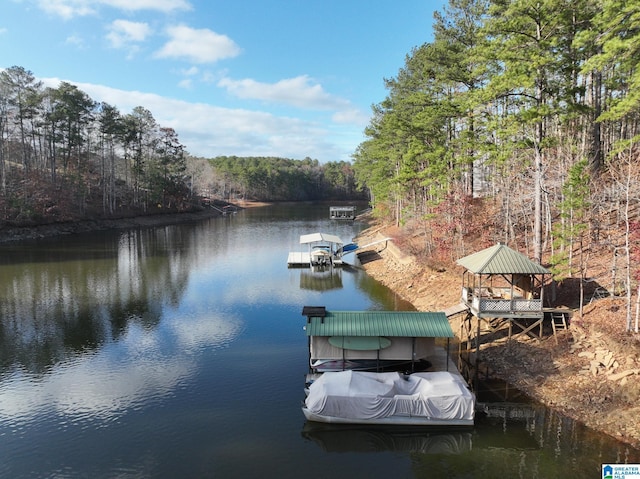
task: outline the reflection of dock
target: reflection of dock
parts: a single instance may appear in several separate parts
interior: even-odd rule
[[[483,413],[488,417],[499,418],[513,420],[530,420],[535,419],[536,415],[535,407],[531,404],[527,403],[476,403],[476,411]]]
[[[342,272],[343,268],[319,267],[312,267],[314,268],[300,269],[300,288],[302,289],[316,291],[326,291],[336,289],[340,289],[343,287],[342,278]]]
[[[537,428],[531,426],[535,421],[539,421],[542,416],[533,409],[529,409],[523,417],[509,411],[508,407],[501,412],[496,408],[496,414],[487,414],[484,419],[479,420],[472,431],[465,430],[430,428],[411,428],[370,426],[366,427],[305,422],[301,434],[304,438],[314,442],[324,452],[342,453],[349,452],[367,453],[388,451],[434,455],[464,455],[468,458],[473,457],[480,461],[487,459],[487,454],[512,460],[514,454],[538,454],[542,447],[536,437]],[[549,428],[550,433],[554,430]]]

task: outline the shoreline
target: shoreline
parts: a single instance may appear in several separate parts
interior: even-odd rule
[[[221,216],[221,213],[212,208],[199,211],[176,213],[165,213],[146,215],[140,215],[128,217],[97,219],[88,219],[76,221],[57,222],[44,224],[15,226],[9,225],[0,228],[0,243],[7,243],[26,240],[33,240],[74,234],[141,227],[161,226],[201,220],[213,217]]]
[[[481,351],[481,360],[491,371],[492,376],[505,381],[540,403],[601,433],[606,434],[640,451],[640,348],[637,336],[621,336],[610,331],[613,312],[624,310],[618,298],[600,300],[584,309],[586,315],[557,337],[558,343],[549,337],[541,341],[518,339],[484,345]],[[362,267],[367,274],[393,291],[420,311],[441,311],[459,302],[460,286],[460,274],[454,271],[434,271],[390,241],[378,245],[372,258],[362,263]],[[222,211],[215,208],[204,208],[198,211],[156,214],[107,219],[98,219],[29,226],[0,226],[0,243],[35,240],[63,235],[121,229],[172,225],[222,216]],[[357,241],[362,244],[386,236],[394,236],[382,226],[369,222],[367,228],[358,235]],[[253,202],[238,202],[229,206],[241,209],[266,206],[271,203]],[[613,359],[607,367],[594,365],[603,354]]]
[[[594,430],[612,437],[640,451],[640,348],[635,337],[629,337],[610,331],[612,311],[625,310],[619,305],[621,299],[610,297],[586,308],[582,321],[575,320],[569,329],[558,333],[556,342],[552,336],[540,340],[518,337],[481,346],[480,362],[487,367],[491,377],[501,379],[539,403]],[[389,288],[420,311],[441,311],[459,302],[460,288],[460,274],[454,271],[436,271],[420,264],[419,260],[389,242],[389,246],[376,251],[374,259],[361,264],[366,273]],[[393,235],[384,235],[384,226],[370,224],[356,239],[364,244],[377,237]],[[604,356],[608,356],[607,365],[599,364]],[[459,333],[453,325],[454,332],[459,338]]]
[[[35,240],[73,234],[143,227],[165,226],[195,221],[199,221],[211,218],[223,216],[222,210],[212,207],[204,207],[193,211],[162,213],[154,213],[143,215],[135,215],[110,218],[98,218],[28,225],[6,225],[0,226],[0,244],[22,241]],[[235,203],[227,203],[228,206],[237,210],[267,206],[271,203],[241,200]]]

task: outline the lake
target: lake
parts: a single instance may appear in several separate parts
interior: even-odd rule
[[[640,463],[640,452],[523,398],[493,403],[489,416],[479,415],[472,430],[397,429],[333,427],[305,423],[301,408],[308,355],[302,307],[309,304],[335,310],[412,310],[412,306],[366,275],[353,255],[346,256],[346,267],[319,274],[304,268],[287,268],[287,253],[300,250],[299,235],[328,231],[348,242],[367,226],[359,221],[329,221],[329,205],[287,204],[242,210],[236,214],[189,224],[77,235],[0,246],[0,478],[358,478],[388,478],[599,477],[602,463]],[[483,385],[482,395],[488,389],[508,389],[507,385]]]

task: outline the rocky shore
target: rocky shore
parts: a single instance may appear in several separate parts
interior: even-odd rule
[[[567,331],[539,340],[521,336],[483,345],[480,358],[492,376],[504,380],[532,398],[596,430],[609,435],[640,450],[640,336],[624,331],[624,298],[605,298],[594,302],[585,308],[583,318],[574,320]],[[459,302],[461,271],[435,271],[423,265],[415,258],[403,251],[391,241],[381,245],[363,261],[363,267],[368,274],[394,291],[420,311],[441,311]],[[373,226],[363,232],[358,240],[361,245],[389,235],[382,226]]]

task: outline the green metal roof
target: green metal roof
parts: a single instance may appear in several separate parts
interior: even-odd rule
[[[491,247],[458,260],[457,263],[469,271],[475,274],[550,274],[550,272],[539,264],[531,260],[523,254],[513,250],[505,245],[499,243]]]
[[[324,318],[311,316],[306,326],[307,336],[365,336],[410,337],[454,337],[454,333],[444,312],[401,312],[379,311],[327,311]]]

